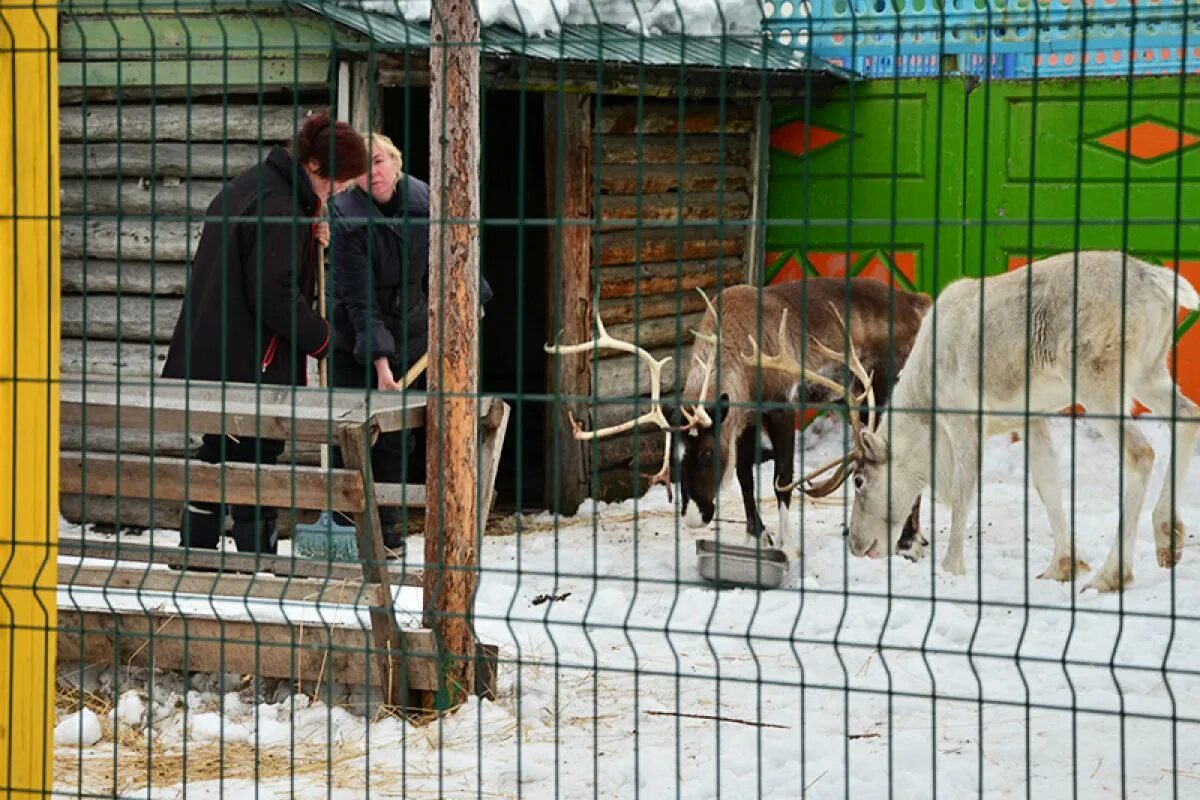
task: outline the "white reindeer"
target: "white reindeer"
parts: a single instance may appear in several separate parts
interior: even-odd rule
[[[1048,515],[1055,543],[1050,566],[1038,577],[1063,581],[1089,569],[1082,560],[1073,563],[1056,462],[1046,417],[1075,402],[1083,403],[1094,424],[1113,445],[1122,445],[1125,466],[1123,516],[1109,556],[1089,585],[1101,591],[1119,590],[1132,580],[1133,547],[1155,452],[1136,427],[1121,420],[1135,398],[1159,415],[1169,416],[1174,406],[1180,419],[1173,427],[1178,463],[1157,501],[1152,517],[1159,565],[1170,569],[1181,559],[1184,527],[1173,504],[1187,471],[1198,431],[1198,407],[1178,391],[1167,367],[1179,305],[1194,310],[1200,303],[1195,289],[1183,277],[1116,251],[1056,255],[1000,276],[956,281],[943,291],[921,325],[913,351],[896,384],[889,410],[875,431],[860,426],[853,453],[855,497],[848,534],[851,553],[878,558],[893,549],[914,500],[936,474],[936,493],[952,510],[952,524],[942,568],[953,574],[964,574],[964,530],[976,488],[982,438],[1023,429],[1029,412],[1028,444],[1032,479]]]

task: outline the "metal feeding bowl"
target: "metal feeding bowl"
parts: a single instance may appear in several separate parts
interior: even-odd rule
[[[775,589],[782,584],[789,567],[789,559],[783,551],[775,548],[757,548],[719,543],[710,539],[697,539],[696,543],[699,571],[703,578],[719,586],[734,586],[763,589]]]

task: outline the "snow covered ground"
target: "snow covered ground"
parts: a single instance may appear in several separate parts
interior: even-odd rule
[[[1200,550],[1189,535],[1183,562],[1172,574],[1156,567],[1146,513],[1139,534],[1133,586],[1121,597],[1035,579],[1051,557],[1049,527],[1036,496],[1024,486],[1023,445],[998,437],[987,444],[980,539],[968,536],[966,576],[949,576],[938,565],[948,511],[924,503],[925,529],[935,531],[932,555],[921,563],[848,559],[841,535],[842,505],[805,505],[802,515],[806,554],[779,591],[715,590],[698,579],[692,530],[680,529],[660,486],[642,501],[582,509],[575,518],[527,517],[517,535],[485,538],[477,609],[479,637],[501,647],[500,695],[495,702],[474,701],[437,724],[418,728],[392,718],[370,721],[278,686],[268,698],[215,692],[216,678],[181,698],[177,677],[157,676],[152,697],[141,684],[118,687],[116,720],[91,747],[70,743],[82,726],[72,717],[57,749],[57,789],[69,795],[113,785],[124,796],[146,796],[147,775],[156,775],[153,797],[184,797],[178,765],[185,748],[191,761],[186,797],[365,796],[400,797],[798,797],[940,797],[1168,797],[1200,794],[1200,713]],[[1106,555],[1118,521],[1116,456],[1082,424],[1076,440],[1075,512],[1078,553],[1096,567]],[[806,436],[806,463],[830,454],[841,440],[838,429]],[[1193,467],[1181,514],[1194,530],[1200,528],[1199,467]],[[721,518],[741,518],[739,491],[731,484],[722,496]],[[1054,422],[1064,476],[1069,465],[1068,420]],[[1148,422],[1145,429],[1160,455],[1166,451],[1166,429]],[[1167,467],[1160,456],[1149,490],[1155,498]],[[776,523],[773,503],[763,502],[767,525]],[[216,773],[223,752],[225,780]]]

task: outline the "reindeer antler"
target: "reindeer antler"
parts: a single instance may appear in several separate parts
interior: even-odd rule
[[[778,336],[779,352],[774,355],[767,355],[761,351],[754,337],[750,336],[751,352],[742,354],[743,364],[780,370],[808,382],[820,385],[847,400],[854,444],[850,452],[815,469],[788,485],[775,484],[778,491],[792,491],[798,486],[809,496],[822,497],[834,492],[857,467],[863,456],[861,440],[862,424],[859,407],[865,399],[868,405],[868,426],[873,429],[875,421],[875,400],[873,386],[873,375],[867,371],[858,356],[851,340],[849,344],[850,358],[828,347],[813,337],[813,344],[826,355],[846,364],[852,373],[865,388],[864,393],[856,399],[842,384],[799,364],[786,348],[787,308],[781,316]],[[845,335],[847,329],[843,319],[837,309],[830,303],[835,318]],[[813,487],[812,481],[833,470],[833,476]]]
[[[573,414],[569,415],[575,439],[583,441],[602,438],[634,430],[646,424],[653,424],[665,432],[665,443],[663,464],[658,473],[646,477],[651,486],[661,483],[667,488],[668,499],[673,500],[670,481],[670,438],[673,431],[684,430],[702,424],[709,418],[702,408],[695,416],[684,413],[688,418],[688,424],[680,428],[672,428],[661,408],[661,375],[663,367],[672,360],[670,355],[657,360],[647,350],[632,343],[617,339],[609,334],[597,311],[596,322],[598,337],[578,344],[566,345],[557,343],[543,347],[547,353],[561,355],[569,355],[583,353],[595,348],[606,348],[635,355],[648,367],[650,374],[650,395],[651,407],[646,413],[626,422],[596,430],[587,430],[574,418]]]
[[[634,419],[621,424],[593,431],[586,430],[571,416],[574,437],[578,440],[591,440],[629,431],[651,422],[662,429],[669,429],[670,425],[662,411],[660,401],[662,368],[673,358],[669,355],[657,360],[647,350],[631,343],[614,338],[607,331],[598,312],[596,318],[598,337],[578,344],[566,345],[556,343],[544,347],[546,352],[559,355],[569,355],[583,353],[595,348],[607,348],[636,355],[649,368],[651,384],[651,407],[649,411]]]

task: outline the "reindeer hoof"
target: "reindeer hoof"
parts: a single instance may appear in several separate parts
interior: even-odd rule
[[[1133,581],[1132,568],[1127,568],[1122,575],[1116,570],[1100,572],[1082,589],[1081,593],[1091,589],[1104,593],[1120,591]]]
[[[1177,519],[1173,526],[1170,520],[1158,522],[1155,539],[1157,547],[1156,551],[1159,566],[1168,569],[1173,568],[1182,558],[1182,552],[1185,530],[1183,523]]]
[[[1181,547],[1174,548],[1166,547],[1161,547],[1157,549],[1157,559],[1160,567],[1168,569],[1172,568],[1182,560],[1183,552]]]
[[[1076,576],[1091,571],[1090,567],[1083,559],[1076,560],[1073,565],[1069,556],[1059,559],[1038,576],[1039,579],[1067,582]]]
[[[918,534],[912,538],[907,546],[898,549],[898,554],[914,563],[919,563],[923,558],[929,543],[928,539],[922,535]]]
[[[960,556],[956,559],[952,560],[948,558],[943,560],[942,565],[943,570],[947,573],[960,576],[966,573],[965,565],[962,557]]]

